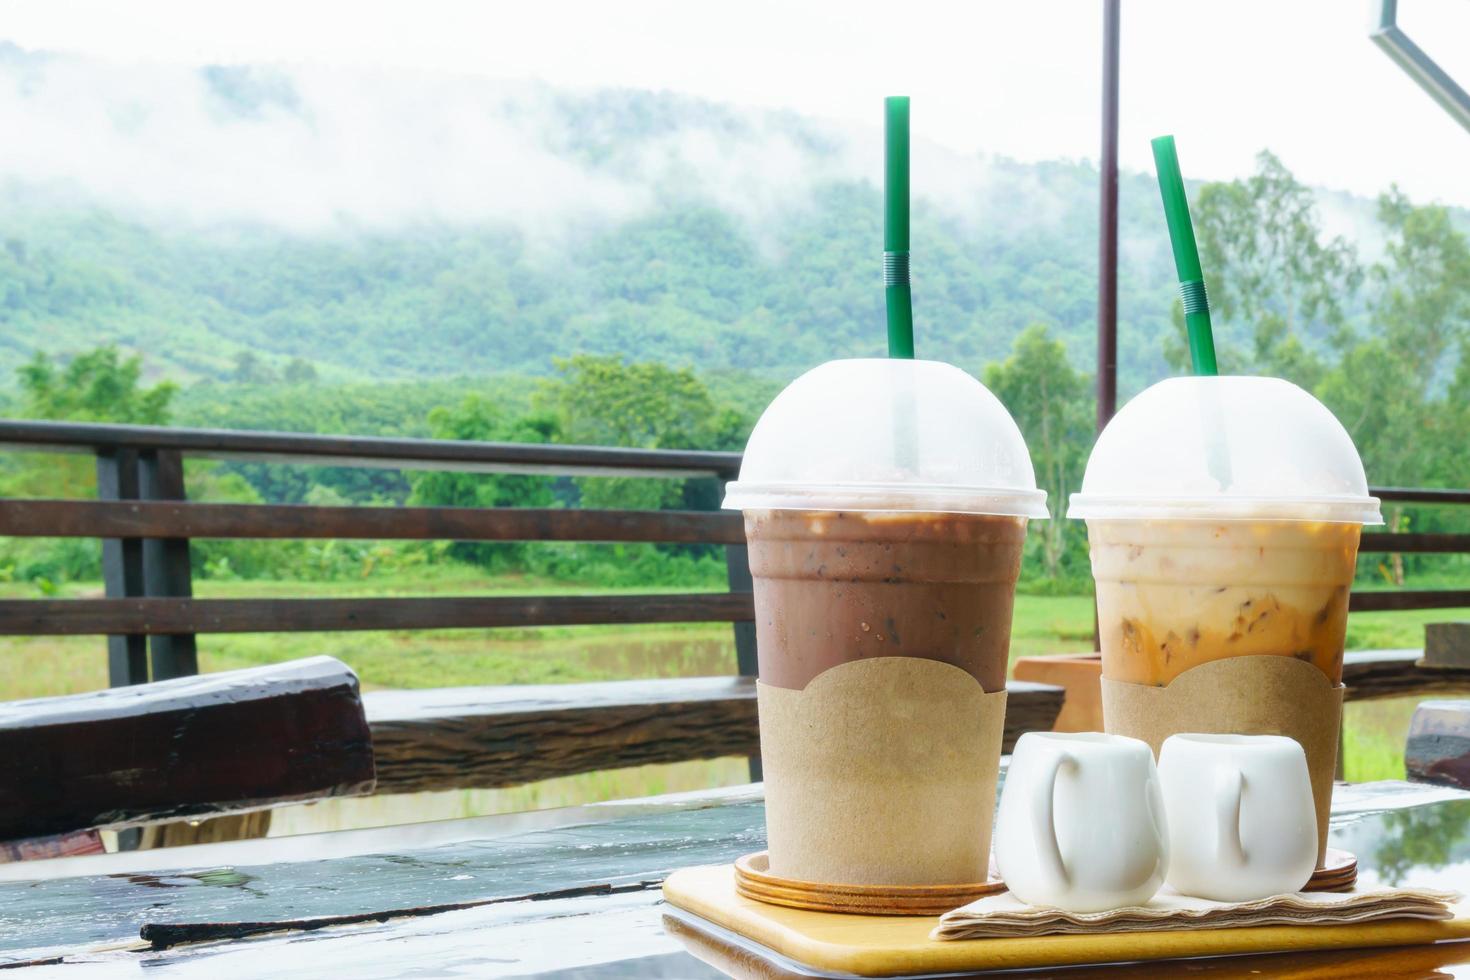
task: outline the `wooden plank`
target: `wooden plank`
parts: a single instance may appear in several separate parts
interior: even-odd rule
[[[278,599],[80,599],[0,600],[0,635],[85,635],[123,632],[149,634],[393,630],[696,622],[735,622],[754,618],[750,593],[697,593],[689,594],[499,597]]]
[[[1346,699],[1352,701],[1428,695],[1449,692],[1470,692],[1470,668],[1441,668],[1421,665],[1422,651],[1414,649],[1352,651],[1345,654],[1343,683],[1347,686]],[[1093,654],[1021,658],[1015,667],[1017,675],[1047,683],[1095,691],[1100,669],[1100,657]],[[1065,730],[1097,730],[1100,725],[1100,707],[1095,693],[1077,709],[1079,721]],[[1058,721],[1066,724],[1075,710],[1071,703]]]
[[[753,580],[749,562],[749,555],[742,527],[739,539],[728,543],[725,548],[728,587],[732,593],[752,592]],[[736,658],[736,674],[747,677],[754,677],[758,672],[757,639],[755,623],[751,621],[743,621],[732,624]],[[747,758],[747,765],[751,782],[763,781],[763,765],[758,751]],[[725,486],[722,482],[719,488],[720,498],[725,495]]]
[[[150,597],[192,597],[192,579],[190,561],[190,545],[187,536],[148,539],[143,542],[144,594]],[[186,499],[182,458],[177,451],[142,452],[139,458],[139,497],[146,500],[182,501]],[[156,681],[198,674],[197,642],[193,632],[174,634],[156,634],[150,637],[150,677]]]
[[[111,598],[142,596],[145,588],[141,542],[119,535],[102,541],[101,562],[105,595]],[[104,501],[134,500],[138,495],[138,469],[137,454],[129,449],[98,454],[96,461],[97,489],[103,506],[118,506]],[[148,682],[147,637],[140,634],[115,634],[107,636],[109,685],[114,687]]]
[[[732,594],[750,593],[753,588],[753,580],[749,565],[748,550],[743,540],[739,544],[727,545],[726,550],[727,582]],[[755,676],[758,669],[755,626],[753,621],[743,621],[735,623],[734,630],[737,673],[746,676]]]
[[[1470,503],[1470,490],[1434,488],[1370,487],[1370,494],[1384,501],[1392,501],[1431,504],[1461,504]]]
[[[0,500],[0,535],[26,537],[209,538],[512,541],[657,542],[744,545],[742,516],[733,512],[417,507],[383,507],[225,504],[158,501]]]
[[[22,451],[176,450],[195,458],[227,458],[330,465],[417,469],[432,468],[496,472],[593,473],[737,477],[741,454],[730,452],[630,449],[603,447],[411,439],[234,430],[177,428],[90,423],[0,419],[0,444]],[[1470,503],[1470,489],[1375,487],[1369,491],[1383,500],[1419,503]]]
[[[1066,691],[1058,686],[1013,680],[1007,684],[1008,697],[1002,748],[1002,752],[1010,752],[1019,736],[1029,731],[1051,731],[1063,706]]]
[[[1349,610],[1355,612],[1408,610],[1438,608],[1457,608],[1470,607],[1470,590],[1407,590],[1388,592],[1352,592],[1349,597]]]
[[[321,656],[288,663],[59,697],[0,704],[0,839],[35,837],[93,827],[112,827],[260,808],[278,803],[371,792],[374,780],[372,749],[355,675],[339,661]]]
[[[88,855],[105,854],[106,850],[99,832],[94,829],[86,829],[48,836],[6,841],[0,841],[0,863],[8,863]]]
[[[1447,622],[1425,624],[1425,645],[1422,665],[1426,667],[1470,667],[1470,622]]]
[[[1470,701],[1431,700],[1420,704],[1412,717],[1405,749],[1405,763],[1408,776],[1413,781],[1436,783],[1470,789]]]
[[[1354,651],[1345,655],[1343,680],[1347,688],[1347,700],[1354,701],[1398,697],[1423,696],[1446,693],[1470,693],[1470,668],[1418,666],[1423,652],[1417,649]]]
[[[271,432],[0,419],[0,444],[21,451],[56,451],[173,450],[191,458],[237,459],[283,463],[404,469],[446,469],[469,472],[510,472],[561,475],[639,475],[678,478],[706,476],[735,477],[741,461],[738,453],[722,452],[392,438]]]
[[[755,680],[749,676],[595,683],[371,692],[363,696],[377,760],[379,794],[451,789],[505,787],[553,777],[626,766],[757,754],[759,748]],[[1024,730],[1049,730],[1062,706],[1062,689],[1017,681],[1009,687],[1005,742],[1006,752]]]
[[[1065,691],[1064,707],[1055,720],[1053,732],[1095,732],[1104,730],[1101,694],[1101,657],[1098,653],[1073,655],[1043,655],[1017,658],[1012,668],[1012,676],[1018,679],[1059,686]]]
[[[1367,553],[1470,553],[1470,534],[1428,533],[1404,533],[1398,534],[1376,532],[1362,534],[1359,552]]]
[[[754,679],[730,677],[669,680],[371,692],[363,697],[379,772],[378,793],[512,786],[552,777],[633,765],[758,754]]]

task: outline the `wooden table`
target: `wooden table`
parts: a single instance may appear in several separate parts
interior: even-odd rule
[[[759,786],[543,812],[388,828],[0,865],[0,966],[38,960],[14,976],[295,977],[717,977],[730,974],[748,977],[810,976],[728,935],[689,921],[661,902],[657,882],[678,866],[729,861],[763,846],[762,804]],[[1337,787],[1332,842],[1358,854],[1364,880],[1470,889],[1470,792],[1393,782]],[[1084,971],[1088,976],[1234,976],[1253,972],[1300,977],[1470,975],[1470,942],[1402,950],[1223,959]],[[182,944],[158,951],[138,938],[142,926],[315,919],[355,915],[368,919],[358,924]],[[504,901],[430,915],[374,918],[375,913],[490,899]]]

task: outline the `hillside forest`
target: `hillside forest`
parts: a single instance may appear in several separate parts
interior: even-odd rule
[[[570,247],[562,273],[548,274],[513,232],[436,229],[336,243],[264,234],[225,244],[129,222],[101,210],[14,212],[0,254],[0,305],[9,382],[0,409],[11,417],[483,440],[739,450],[762,407],[789,378],[836,352],[870,356],[881,351],[881,293],[861,243],[876,241],[881,209],[871,184],[828,185],[809,210],[783,227],[785,261],[775,264],[727,212],[674,203]],[[1196,186],[1192,203],[1215,315],[1222,371],[1284,376],[1319,396],[1349,428],[1374,485],[1470,487],[1470,244],[1460,214],[1387,189],[1371,206],[1378,244],[1371,255],[1325,227],[1320,198],[1267,152],[1249,178]],[[919,353],[953,361],[982,379],[1015,414],[1055,519],[1032,524],[1021,588],[1038,593],[1089,590],[1084,528],[1060,518],[1092,445],[1095,411],[1090,342],[1095,275],[1085,233],[1063,252],[1054,237],[1013,235],[995,252],[968,247],[962,233],[931,212],[924,265],[915,257]],[[362,577],[434,563],[471,563],[493,571],[605,585],[723,583],[723,562],[713,549],[689,546],[203,541],[194,548],[195,574],[203,578]],[[711,508],[719,504],[711,483],[294,467],[233,462],[189,464],[191,499],[315,504]],[[1181,313],[1154,248],[1121,275],[1130,357],[1120,384],[1123,396],[1186,365]],[[10,539],[0,542],[0,578],[45,591],[99,577],[96,542]],[[7,454],[0,462],[0,494],[33,497],[88,497],[96,492],[90,460]],[[1387,588],[1433,582],[1460,558],[1372,555],[1361,560],[1360,585]],[[1391,531],[1470,530],[1450,509],[1385,507]],[[1086,168],[1057,164],[1047,179],[1085,186]]]

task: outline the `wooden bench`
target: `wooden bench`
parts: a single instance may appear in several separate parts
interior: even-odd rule
[[[26,839],[67,837],[78,831],[122,828],[265,809],[285,803],[370,793],[374,786],[373,750],[356,676],[347,666],[328,656],[66,696],[0,703],[0,841],[9,842],[2,854],[11,858],[43,855],[48,848]],[[62,850],[77,850],[64,840]]]
[[[545,778],[626,766],[728,756],[752,756],[759,752],[755,681],[747,676],[574,684],[381,691],[363,698],[377,756],[379,792],[412,792],[458,788],[497,788]],[[1009,687],[1004,748],[1008,751],[1022,732],[1049,729],[1062,706],[1063,690],[1054,686],[1016,682]]]

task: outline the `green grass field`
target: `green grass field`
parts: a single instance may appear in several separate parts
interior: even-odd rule
[[[716,624],[680,626],[578,627],[507,630],[212,635],[199,638],[203,670],[218,671],[326,653],[355,668],[366,688],[553,683],[640,677],[696,676],[733,673],[734,653],[729,627]],[[339,801],[279,811],[274,833],[450,817],[559,805],[734,783],[744,780],[743,762],[723,761],[645,767],[559,779],[510,790],[424,794],[399,800]],[[200,581],[195,592],[204,597],[549,594],[587,592],[587,588],[504,576],[490,578],[468,567],[431,568],[407,576],[318,583]],[[0,639],[0,700],[92,690],[106,685],[105,648],[100,637],[44,637]],[[1346,722],[1347,778],[1358,780],[1401,777],[1404,738],[1416,699],[1349,704]],[[1017,596],[1011,657],[1085,651],[1091,648],[1092,606],[1090,596]],[[1470,609],[1352,614],[1348,629],[1348,649],[1421,647],[1425,622],[1470,618]],[[0,597],[34,597],[34,587],[0,583]],[[63,596],[100,595],[100,585],[68,585]]]

